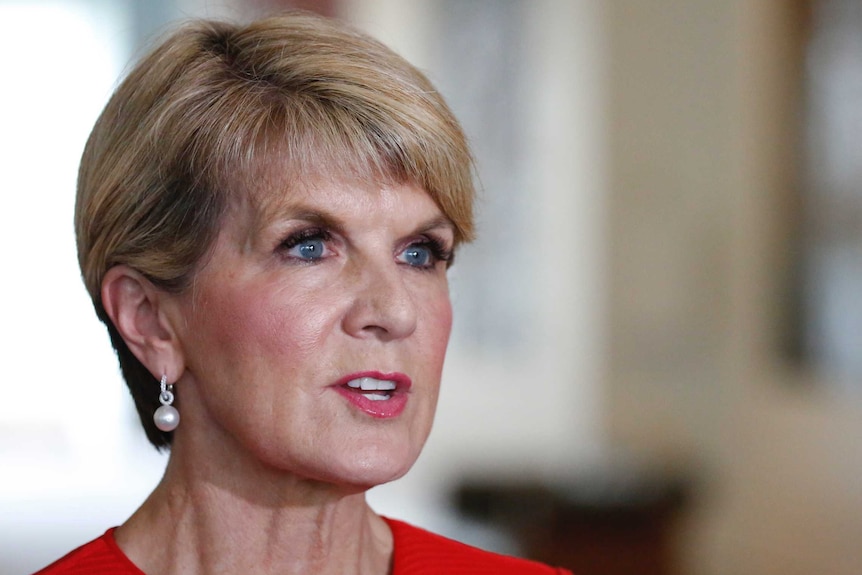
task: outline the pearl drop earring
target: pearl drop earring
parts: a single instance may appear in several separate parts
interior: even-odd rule
[[[154,412],[154,422],[157,428],[164,432],[169,432],[175,430],[179,424],[180,420],[180,416],[178,410],[172,406],[174,399],[173,388],[172,384],[167,384],[167,376],[163,375],[160,382],[160,392],[159,399],[161,406]]]

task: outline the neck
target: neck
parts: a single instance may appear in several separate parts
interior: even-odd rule
[[[258,469],[246,462],[235,462],[227,469],[191,456],[175,446],[163,480],[143,505],[116,533],[117,542],[130,559],[145,572],[169,574],[255,573],[387,575],[394,543],[388,527],[367,505],[364,491],[342,489],[327,483],[306,480],[270,470]]]

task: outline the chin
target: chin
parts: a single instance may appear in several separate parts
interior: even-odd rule
[[[413,465],[419,455],[418,450],[414,453],[395,452],[391,449],[376,449],[372,448],[354,452],[350,458],[337,468],[328,480],[332,482],[353,487],[360,490],[366,490],[398,479],[405,475]]]
[[[390,446],[384,447],[367,445],[360,449],[330,457],[328,463],[317,469],[317,473],[311,470],[309,475],[316,479],[324,482],[347,487],[352,491],[363,491],[403,477],[410,470],[419,455],[419,450],[406,448],[394,449]]]
[[[251,448],[254,457],[271,469],[310,481],[323,483],[342,488],[350,492],[360,492],[395,480],[406,474],[418,458],[421,448],[410,441],[367,441],[361,442],[341,442],[324,449],[309,451],[283,450],[284,442],[267,442],[263,445],[259,444],[257,449]]]
[[[318,469],[325,470],[326,477],[320,478],[332,483],[366,489],[394,481],[404,476],[412,467],[418,458],[430,432],[430,425],[417,425],[414,419],[414,425],[407,426],[399,425],[390,427],[383,433],[379,428],[370,432],[366,429],[355,429],[345,434],[351,438],[345,441],[343,436],[338,442],[329,442],[329,448],[315,460],[321,465]]]

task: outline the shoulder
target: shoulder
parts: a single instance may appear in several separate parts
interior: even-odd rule
[[[39,571],[34,575],[144,575],[141,571],[124,555],[114,540],[112,528],[100,537],[74,550],[45,568]]]
[[[393,575],[430,575],[434,574],[459,575],[481,575],[485,574],[506,575],[571,575],[566,570],[552,567],[536,562],[489,552],[444,537],[396,520],[385,518],[393,533],[394,541]]]

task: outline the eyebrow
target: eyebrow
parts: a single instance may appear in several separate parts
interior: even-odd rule
[[[306,207],[300,203],[283,205],[278,209],[259,219],[261,228],[280,220],[297,220],[304,221],[341,232],[347,227],[343,220],[336,215],[319,209]],[[455,234],[455,224],[442,213],[419,223],[412,233],[423,233],[443,229],[447,229]]]
[[[449,229],[455,236],[455,226],[453,222],[443,214],[441,214],[432,218],[417,227],[415,233],[424,233],[441,229]]]
[[[297,206],[299,210],[295,212],[289,207],[278,212],[273,219],[299,220],[311,223],[338,231],[342,231],[344,227],[343,221],[333,214],[311,209],[307,209]]]
[[[269,226],[277,222],[287,220],[300,220],[305,221],[336,230],[340,230],[344,227],[341,219],[336,216],[317,209],[306,207],[300,202],[288,202],[268,206],[251,204],[251,222],[248,227],[247,234],[249,240]]]

